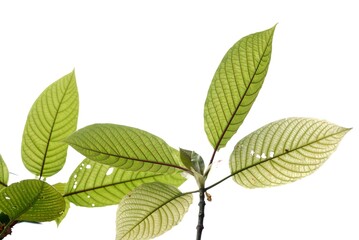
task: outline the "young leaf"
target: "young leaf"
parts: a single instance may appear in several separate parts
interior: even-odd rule
[[[75,73],[72,72],[61,78],[52,84],[42,92],[33,105],[28,115],[23,134],[21,151],[22,155],[22,159],[25,166],[32,173],[41,177],[47,177],[53,175],[62,169],[66,159],[68,145],[63,140],[71,133],[76,130],[79,105],[78,94],[75,77]]]
[[[225,146],[230,139],[236,132],[244,120],[257,96],[261,88],[269,66],[272,48],[272,40],[275,27],[273,28],[247,36],[238,41],[233,47],[228,50],[216,71],[208,91],[207,97],[204,108],[204,123],[207,136],[215,151]]]
[[[330,155],[334,152],[340,141],[350,129],[341,127],[324,121],[306,118],[288,118],[271,123],[248,135],[238,142],[230,158],[230,167],[235,182],[245,187],[250,188],[274,186],[283,184],[297,180],[312,173],[321,166]]]
[[[192,194],[183,194],[175,187],[161,183],[147,183],[137,188],[130,194],[123,198],[118,207],[116,229],[117,229],[116,240],[122,240],[129,239],[133,240],[138,239],[142,240],[156,237],[169,230],[180,222],[187,211],[192,202]]]
[[[119,168],[104,165],[88,159],[85,159],[76,169],[72,174],[66,186],[64,197],[73,203],[79,206],[90,207],[97,207],[118,204],[124,196],[137,187],[145,183],[156,182],[166,183],[175,186],[180,186],[186,179],[179,173],[168,174],[147,172],[140,172],[126,171]]]
[[[198,173],[202,175],[204,174],[205,166],[203,159],[200,155],[193,151],[182,149],[180,149],[180,158],[183,163],[188,169],[192,169]]]
[[[65,202],[60,193],[47,183],[39,180],[24,180],[20,182],[12,184],[6,188],[2,189],[0,192],[0,210],[6,214],[12,220],[40,222],[51,221],[63,214],[65,207]]]
[[[7,167],[1,155],[0,156],[0,190],[5,187],[7,187],[8,180],[9,176],[9,172]]]
[[[180,161],[178,151],[169,146],[160,138],[142,130],[126,126],[111,124],[94,124],[81,129],[69,136],[67,142],[75,149],[88,158],[97,162],[132,171],[141,171],[161,173],[173,173],[177,171],[187,171]]]

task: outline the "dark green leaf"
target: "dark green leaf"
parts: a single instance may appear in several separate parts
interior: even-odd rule
[[[20,182],[12,184],[6,188],[2,189],[0,192],[0,210],[10,217],[11,220],[29,221],[36,222],[51,221],[63,214],[65,207],[65,202],[60,193],[47,183],[39,180],[25,180]]]

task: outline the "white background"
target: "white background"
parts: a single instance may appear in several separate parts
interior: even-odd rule
[[[182,1],[0,1],[0,152],[12,173],[10,183],[33,177],[22,165],[20,150],[23,126],[32,103],[47,86],[75,68],[80,97],[79,129],[89,124],[107,122],[133,126],[150,132],[164,139],[172,146],[196,150],[207,162],[213,152],[203,129],[203,106],[211,79],[225,52],[238,40],[246,35],[267,29],[278,23],[274,37],[272,60],[265,83],[245,122],[224,150],[219,151],[216,160],[222,160],[211,172],[210,183],[228,175],[228,157],[235,143],[247,134],[269,122],[287,117],[296,116],[321,118],[345,127],[353,127],[332,156],[316,173],[295,183],[275,188],[247,190],[228,180],[210,191],[214,201],[207,203],[203,239],[243,239],[248,240],[271,239],[359,239],[359,211],[358,182],[359,178],[358,139],[358,71],[359,65],[358,8],[353,1]],[[115,207],[89,209],[72,206],[67,217],[58,228],[54,222],[39,225],[18,224],[9,240],[76,239],[115,239]],[[181,223],[158,239],[194,239],[197,219],[197,195],[195,201]],[[65,182],[83,157],[70,148],[65,169],[47,180],[51,183]],[[185,191],[195,189],[194,181],[190,179],[181,189]]]

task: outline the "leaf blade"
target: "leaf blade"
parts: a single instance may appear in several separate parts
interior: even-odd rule
[[[3,159],[1,155],[0,156],[0,190],[5,187],[7,187],[7,185],[9,177],[9,172],[6,164]]]
[[[192,202],[192,194],[182,194],[177,188],[161,183],[148,183],[136,188],[131,194],[126,196],[120,203],[118,208],[117,215],[116,239],[120,240],[129,239],[150,239],[158,236],[169,230],[180,222],[187,211]]]
[[[63,212],[59,217],[55,219],[57,225],[58,227],[67,215],[68,212],[70,208],[70,201],[68,199],[64,198],[65,202],[65,208]],[[58,183],[53,185],[53,187],[62,195],[64,195],[65,191],[66,185],[65,183]]]
[[[71,133],[76,130],[79,106],[78,94],[74,70],[49,86],[43,91],[34,103],[28,115],[23,134],[21,150],[23,163],[30,172],[41,177],[49,177],[61,170],[65,163],[68,145],[63,140]]]
[[[204,108],[204,125],[208,140],[216,151],[224,147],[242,124],[258,94],[261,88],[269,66],[271,56],[272,44],[272,40],[275,28],[275,26],[267,30],[249,35],[241,39],[228,50],[215,73],[209,88]]]
[[[94,124],[79,130],[68,137],[67,142],[76,150],[88,158],[98,162],[131,171],[144,171],[164,173],[172,173],[178,171],[188,171],[180,161],[178,151],[171,147],[162,139],[148,132],[135,128],[121,125],[111,124]]]
[[[238,142],[230,158],[230,168],[232,174],[237,172],[233,177],[234,181],[240,185],[249,188],[276,186],[295,181],[312,173],[322,165],[336,149],[340,141],[350,129],[344,128],[321,120],[306,118],[289,118],[273,122],[248,135]]]
[[[168,174],[147,172],[140,172],[126,171],[119,168],[113,167],[96,162],[86,158],[75,170],[70,177],[66,186],[64,197],[76,205],[86,207],[99,207],[118,204],[123,197],[137,187],[145,183],[155,182],[160,182],[179,187],[186,179],[179,173]]]
[[[65,208],[65,203],[63,198],[60,193],[47,183],[39,180],[24,180],[20,182],[12,184],[6,188],[2,189],[0,192],[0,206],[1,210],[8,215],[11,220],[30,221],[37,222],[52,221],[61,215]]]

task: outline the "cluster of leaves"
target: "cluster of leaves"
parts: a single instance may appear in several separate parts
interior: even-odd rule
[[[4,161],[0,156],[0,239],[11,233],[11,227],[20,222],[34,222],[55,221],[60,224],[70,207],[70,202],[78,206],[97,207],[118,204],[116,239],[148,239],[161,235],[179,223],[192,203],[194,193],[200,193],[200,211],[197,229],[197,239],[201,239],[206,191],[231,177],[239,185],[250,188],[275,186],[295,181],[315,171],[333,152],[342,138],[350,130],[321,120],[305,118],[290,118],[272,122],[248,135],[238,142],[229,159],[231,174],[207,188],[205,184],[217,151],[224,147],[236,132],[245,119],[261,88],[268,70],[272,49],[274,27],[264,31],[249,35],[240,40],[226,53],[217,70],[210,86],[204,108],[204,126],[208,138],[213,147],[213,154],[207,165],[199,154],[193,151],[173,148],[160,138],[143,130],[127,126],[112,124],[94,124],[76,131],[79,106],[78,94],[74,72],[69,73],[48,87],[37,99],[30,110],[24,130],[22,142],[22,158],[24,166],[37,177],[8,185],[9,173]],[[66,183],[48,184],[45,180],[59,172],[65,164],[68,144],[86,157],[73,172]],[[183,194],[178,188],[187,179],[182,176],[184,172],[194,177],[199,188]]]

